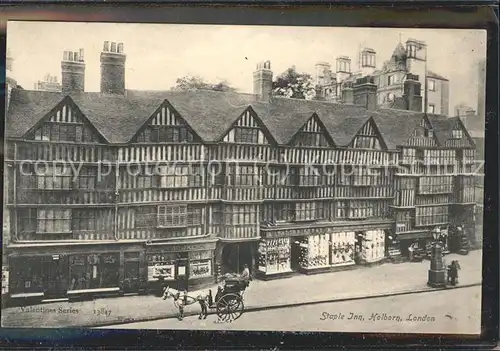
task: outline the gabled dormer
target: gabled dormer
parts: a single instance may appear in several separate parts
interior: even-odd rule
[[[171,105],[166,100],[142,126],[138,131],[135,136],[131,138],[131,142],[142,143],[181,143],[198,142],[200,139],[189,125]]]
[[[349,148],[366,149],[381,150],[386,148],[386,145],[379,131],[373,118],[370,118],[359,130],[354,137],[348,146]]]
[[[221,138],[223,142],[228,143],[260,144],[270,144],[272,138],[269,132],[261,120],[251,108],[248,108],[232,125],[226,133]]]
[[[66,97],[58,104],[32,128],[25,134],[25,139],[42,141],[61,142],[94,143],[106,143],[107,141],[102,135],[84,115],[70,97]]]
[[[294,146],[301,147],[333,147],[334,143],[321,120],[316,114],[313,114],[299,130],[292,138],[290,144]]]
[[[456,119],[453,123],[452,129],[447,137],[447,139],[444,143],[444,147],[463,148],[468,148],[475,147],[474,143],[468,132],[460,119],[456,117]]]
[[[429,147],[435,147],[439,145],[435,132],[426,115],[420,121],[419,125],[414,129],[411,135],[406,144],[406,146]]]

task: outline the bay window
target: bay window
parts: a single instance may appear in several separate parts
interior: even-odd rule
[[[257,222],[258,215],[257,211],[259,206],[253,205],[229,205],[231,206],[226,206],[225,211],[225,221],[226,225],[249,225],[256,224]]]
[[[440,177],[419,177],[419,194],[434,194],[447,193],[451,193],[453,188],[453,178],[450,176],[444,176]]]
[[[37,188],[40,190],[68,190],[72,189],[72,174],[70,166],[49,165],[45,165],[36,167]]]
[[[371,202],[366,200],[357,200],[353,201],[350,201],[349,207],[349,218],[354,219],[360,219],[373,217],[373,206]]]
[[[320,174],[318,169],[314,167],[304,167],[299,169],[299,173],[298,175],[299,181],[298,185],[303,186],[318,186],[320,182]]]
[[[158,218],[157,227],[163,228],[182,227],[187,226],[187,205],[162,205],[158,207]],[[192,216],[190,220],[193,220]]]
[[[295,220],[298,221],[311,221],[316,219],[316,203],[314,202],[301,202],[295,204]]]
[[[160,188],[183,188],[188,187],[189,171],[189,166],[160,166]]]
[[[344,200],[340,201],[336,201],[335,205],[336,209],[336,217],[340,219],[344,219],[348,217],[348,201]]]
[[[444,224],[448,222],[448,205],[443,206],[439,206],[417,207],[416,210],[416,226],[422,226],[433,225]]]
[[[228,180],[227,184],[230,186],[243,187],[252,187],[261,185],[261,176],[258,167],[254,166],[230,166],[229,169]]]
[[[72,209],[37,209],[37,233],[71,233],[72,213]]]
[[[235,127],[234,130],[234,139],[235,143],[242,143],[257,144],[259,141],[259,128],[245,127]]]

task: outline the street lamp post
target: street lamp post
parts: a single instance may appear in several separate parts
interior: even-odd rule
[[[441,287],[445,286],[445,277],[446,273],[443,261],[443,249],[439,242],[440,234],[440,230],[437,228],[432,232],[434,241],[432,246],[431,253],[431,257],[430,268],[428,272],[428,285],[432,287]]]

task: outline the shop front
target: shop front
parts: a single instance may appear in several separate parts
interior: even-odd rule
[[[260,240],[258,248],[258,260],[257,268],[258,276],[263,279],[281,278],[289,275],[292,273],[291,262],[291,238],[287,237],[278,238],[262,239]]]
[[[325,233],[311,235],[299,239],[295,243],[300,249],[300,254],[298,258],[298,270],[304,273],[308,273],[319,272],[337,267],[342,267],[354,265],[355,233],[351,231],[334,232],[330,229]]]
[[[385,249],[386,243],[386,234],[385,230],[378,229],[376,230],[371,230],[356,232],[356,253],[359,259],[359,263],[367,263],[367,264],[380,262],[385,259],[386,255]]]
[[[184,243],[158,243],[146,244],[147,278],[148,290],[158,293],[160,293],[163,286],[167,285],[177,289],[182,289],[191,290],[204,285],[214,282],[214,252],[216,245],[216,241],[202,241],[204,242]]]
[[[120,251],[116,248],[115,252],[107,248],[102,247],[94,250],[83,250],[83,247],[53,247],[45,250],[35,247],[24,247],[9,255],[9,265],[10,269],[9,280],[9,294],[12,299],[33,300],[53,299],[98,294],[117,293],[121,292],[120,271]]]
[[[423,229],[416,231],[399,233],[396,235],[396,239],[400,246],[400,251],[402,256],[406,259],[411,257],[415,251],[425,251],[428,246],[432,240],[432,232],[428,229]]]
[[[358,259],[360,263],[373,263],[383,261],[386,257],[386,243],[388,239],[388,231],[391,227],[392,222],[378,222],[376,223],[357,224],[350,225],[343,223],[334,226],[311,228],[262,228],[258,254],[258,275],[265,279],[271,279],[275,277],[290,275],[290,272],[298,272],[310,274],[339,269],[343,269],[356,264]]]

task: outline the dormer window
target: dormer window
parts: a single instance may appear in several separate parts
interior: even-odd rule
[[[431,129],[425,129],[424,132],[424,137],[432,138],[433,136],[433,130]]]
[[[462,139],[463,137],[463,131],[458,129],[452,131],[452,139]]]

